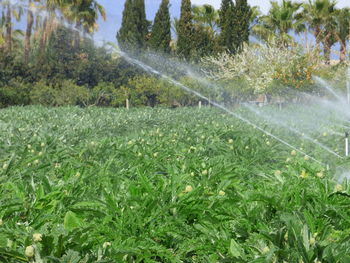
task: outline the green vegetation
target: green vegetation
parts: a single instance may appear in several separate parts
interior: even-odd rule
[[[194,30],[193,25],[193,20],[191,8],[191,1],[189,0],[182,0],[181,5],[181,14],[178,27],[177,30],[178,39],[177,40],[177,54],[181,57],[187,59],[189,59],[192,51],[194,42],[193,41],[193,34]]]
[[[334,75],[344,74],[345,68],[348,64],[349,8],[336,8],[336,1],[326,0],[313,0],[305,3],[289,0],[285,0],[281,2],[273,1],[267,15],[262,15],[257,7],[250,7],[245,0],[223,0],[220,11],[207,4],[200,6],[192,5],[190,0],[183,0],[180,19],[175,19],[171,25],[168,0],[162,1],[153,23],[146,20],[146,8],[143,0],[126,0],[123,14],[122,25],[117,35],[119,47],[112,43],[106,43],[98,47],[88,36],[98,29],[97,21],[99,17],[106,18],[105,9],[94,0],[82,1],[36,1],[28,0],[28,9],[25,0],[22,5],[14,5],[9,1],[3,1],[0,6],[0,107],[19,105],[38,104],[59,106],[66,105],[86,106],[90,105],[119,107],[125,105],[125,100],[129,99],[132,106],[157,105],[175,106],[193,105],[199,101],[175,89],[157,76],[144,76],[145,72],[124,60],[119,53],[119,48],[151,66],[183,83],[190,83],[190,87],[200,91],[220,102],[234,102],[254,100],[262,94],[268,97],[283,96],[290,89],[303,92],[317,91],[311,76],[316,75],[329,79]],[[337,42],[341,48],[338,53],[341,66],[330,65],[330,56]],[[205,72],[202,83],[192,79],[186,68],[199,72]],[[204,84],[208,82],[219,89],[223,88],[223,94],[209,94],[214,92]],[[153,83],[155,87],[146,87],[140,83],[135,83],[135,79],[144,80],[148,83]],[[152,56],[158,57],[157,52],[166,58],[158,59],[163,62],[164,68]],[[296,33],[301,40],[297,41],[293,38]],[[65,93],[73,98],[63,99]],[[173,72],[169,72],[168,68],[174,68]],[[171,26],[175,34],[171,35]],[[262,43],[257,45],[255,39]],[[290,54],[291,61],[287,61]]]
[[[148,33],[148,22],[146,19],[145,6],[143,0],[126,0],[125,3],[125,7],[123,13],[123,18],[121,27],[117,35],[117,37],[120,47],[126,51],[133,53],[141,50],[146,47],[146,37]]]
[[[234,23],[233,27],[234,31],[234,39],[233,44],[234,42],[235,52],[237,53],[242,49],[243,45],[249,43],[250,27],[250,25],[252,13],[251,7],[248,5],[247,0],[236,0],[236,2],[234,12]]]
[[[349,262],[349,186],[332,181],[334,172],[285,147],[228,115],[224,115],[212,108],[166,110],[168,109],[117,110],[109,108],[72,108],[14,107],[1,110],[0,167],[0,262],[37,262],[297,262]],[[323,160],[331,161],[312,145],[304,142],[304,148]],[[320,135],[318,141],[340,145],[333,138]],[[301,143],[300,138],[294,137],[295,144]]]
[[[170,48],[171,36],[171,23],[169,9],[169,0],[162,0],[160,7],[155,17],[153,26],[152,27],[152,31],[150,39],[150,46],[152,50],[157,51],[161,53],[170,54],[171,50]]]
[[[97,262],[188,263],[261,262],[350,263],[350,227],[348,158],[342,158],[343,134],[349,123],[330,110],[338,106],[329,102],[329,107],[310,105],[313,98],[305,93],[328,97],[313,81],[312,75],[322,76],[335,90],[344,92],[347,70],[350,8],[336,9],[336,2],[329,0],[311,0],[303,4],[288,0],[272,3],[268,15],[261,15],[257,7],[250,7],[245,0],[223,0],[220,11],[209,5],[193,6],[190,0],[182,0],[180,19],[174,20],[172,37],[168,0],[162,1],[153,23],[147,21],[144,0],[126,0],[121,27],[117,35],[119,46],[109,42],[97,47],[92,38],[99,18],[106,18],[105,9],[95,0],[28,0],[19,5],[3,0],[0,5],[0,108],[0,126],[0,263],[93,263]],[[207,105],[214,100],[260,126],[253,127]],[[257,97],[279,105],[279,115],[275,106],[265,106],[263,117],[241,102],[257,102]],[[330,53],[336,43],[340,44],[340,65],[330,66]],[[314,35],[315,45],[295,41],[293,34]],[[205,96],[208,101],[185,92],[175,81]],[[153,68],[147,72],[132,64],[134,58]],[[263,44],[250,42],[250,34]],[[304,120],[300,128],[294,120]],[[276,135],[275,139],[267,136],[269,132]],[[131,56],[123,56],[119,48]],[[22,31],[16,28],[17,24],[22,24]],[[293,101],[303,102],[294,106]]]
[[[233,10],[234,6],[232,0],[223,0],[221,6],[221,8],[219,12],[220,16],[219,24],[221,32],[220,35],[220,44],[224,49],[233,52],[234,50],[233,44],[234,46],[233,37],[234,37],[233,33],[234,27],[233,29],[234,14]]]

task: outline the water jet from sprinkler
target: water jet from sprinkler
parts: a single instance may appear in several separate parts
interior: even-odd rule
[[[347,132],[349,131],[345,132],[345,156],[348,157],[349,155],[349,132]]]

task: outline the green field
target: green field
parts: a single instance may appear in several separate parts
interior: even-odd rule
[[[13,107],[0,111],[0,262],[63,262],[67,263],[106,262],[297,262],[350,262],[350,189],[345,181],[341,184],[333,179],[336,168],[334,161],[317,148],[302,141],[296,136],[291,139],[293,143],[323,162],[330,162],[330,169],[291,149],[238,120],[213,108],[148,109],[76,108]],[[340,141],[322,136],[318,140],[333,141],[341,148]],[[282,131],[270,128],[272,132],[285,136]]]

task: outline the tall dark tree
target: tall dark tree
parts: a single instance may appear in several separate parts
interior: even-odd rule
[[[6,46],[8,51],[12,51],[12,12],[10,3],[8,3],[7,6],[7,10],[5,22],[6,24]]]
[[[181,14],[178,27],[177,53],[178,55],[186,59],[190,59],[191,53],[193,46],[193,34],[194,30],[192,13],[191,6],[191,1],[189,0],[182,0],[181,9]]]
[[[220,37],[219,42],[222,48],[227,51],[234,53],[234,38],[233,40],[234,32],[234,5],[232,1],[233,0],[222,0],[221,7],[219,11],[219,17]]]
[[[148,29],[150,24],[147,20],[146,17],[145,5],[144,0],[134,0],[135,4],[135,15],[138,28],[140,35],[144,36],[143,41],[143,46],[147,45],[146,44],[146,37],[149,32],[148,33]]]
[[[28,63],[29,58],[30,46],[30,40],[32,33],[32,29],[34,21],[34,18],[33,13],[31,9],[28,9],[27,18],[27,26],[25,35],[24,48],[24,59],[25,63]],[[29,4],[31,7],[32,2],[33,1],[29,0]]]
[[[117,35],[118,42],[122,50],[129,52],[137,52],[146,47],[146,37],[148,33],[148,22],[146,19],[144,0],[126,0],[124,10],[123,12],[122,25]]]
[[[149,45],[153,50],[158,51],[164,53],[170,53],[171,49],[170,47],[171,37],[171,26],[169,8],[169,0],[162,0],[160,7],[155,17],[154,24],[153,23],[152,33],[149,41]]]
[[[249,36],[250,32],[249,31],[251,15],[252,15],[252,11],[246,0],[236,0],[236,4],[234,8],[234,15],[233,20],[234,18],[233,29],[233,41],[234,51],[237,52],[242,48],[244,43],[248,43],[249,41]]]

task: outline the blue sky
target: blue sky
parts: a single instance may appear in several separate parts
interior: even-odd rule
[[[125,0],[98,0],[105,7],[107,14],[107,21],[100,21],[99,26],[100,30],[96,33],[96,39],[100,41],[105,41],[116,42],[116,33],[121,24],[122,14],[124,8],[124,4]],[[161,0],[145,0],[146,11],[147,13],[147,18],[152,21],[159,7]],[[253,6],[258,6],[263,13],[267,13],[269,9],[270,5],[270,0],[248,0],[249,4]],[[179,17],[180,10],[181,0],[170,0],[171,8],[171,12],[172,16]],[[210,4],[219,9],[222,0],[191,0],[192,4]],[[350,0],[338,0],[338,7],[350,7]]]

